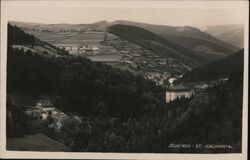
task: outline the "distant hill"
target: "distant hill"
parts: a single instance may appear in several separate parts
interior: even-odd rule
[[[154,52],[160,56],[165,58],[170,57],[177,59],[183,62],[183,63],[192,67],[196,67],[199,65],[207,62],[206,59],[187,49],[162,37],[156,34],[142,28],[134,26],[122,25],[117,24],[119,25],[113,25],[109,27],[109,32],[110,32],[130,41],[139,45]]]
[[[226,42],[234,45],[241,48],[244,48],[244,25],[242,24],[234,24],[230,25],[224,25],[208,26],[204,31],[212,35],[217,38]]]
[[[242,45],[237,44],[242,44],[241,40],[240,35],[237,31],[228,33],[222,33],[216,36],[212,36],[213,34],[209,32],[204,32],[194,27],[188,26],[172,26],[158,25],[143,23],[128,21],[121,20],[117,20],[112,22],[102,21],[90,24],[45,24],[39,23],[19,22],[11,21],[9,24],[16,25],[26,32],[34,35],[38,37],[45,31],[46,33],[51,34],[49,37],[57,37],[68,36],[65,34],[57,34],[56,31],[67,31],[72,32],[87,30],[102,31],[100,32],[106,31],[107,27],[118,24],[139,27],[149,31],[170,41],[195,53],[198,57],[202,57],[207,61],[214,61],[225,57],[231,54],[240,49]],[[52,34],[53,31],[56,35]],[[234,46],[240,46],[238,47]]]
[[[22,27],[31,28],[38,27],[46,24],[41,23],[39,23],[25,22],[13,21],[9,21],[9,25],[10,24],[14,26]]]
[[[100,21],[95,23],[89,24],[92,26],[97,28],[97,30],[106,30],[106,28],[108,24],[108,22],[106,21]]]
[[[118,20],[120,21],[115,21],[108,24],[110,25],[121,24],[135,26],[143,28],[159,35],[186,48],[195,52],[199,55],[209,60],[216,60],[225,56],[231,54],[236,51],[240,49],[239,48],[232,45],[216,38],[196,28],[188,26],[173,26],[157,25],[142,23],[134,22],[130,21],[126,21]]]
[[[69,24],[65,23],[51,24],[35,23],[25,22],[21,22],[11,21],[9,22],[11,25],[15,25],[25,30],[42,30],[55,31],[53,32],[60,30],[80,30],[86,28],[91,28],[100,31],[105,31],[107,23],[107,21],[101,21],[91,24]]]
[[[223,59],[221,59],[217,61],[209,63],[194,69],[184,75],[183,80],[196,81],[215,80],[221,78],[228,78],[229,76],[232,72],[236,72],[238,70],[243,70],[244,54],[244,50],[241,50]]]

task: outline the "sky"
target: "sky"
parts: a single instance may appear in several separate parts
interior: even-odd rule
[[[237,24],[243,24],[245,20],[245,16],[247,15],[247,5],[246,1],[241,1],[237,2],[233,1],[229,2],[230,1],[195,1],[191,2],[183,1],[178,2],[174,1],[131,1],[127,2],[123,1],[70,1],[40,1],[36,2],[32,1],[23,2],[25,1],[9,1],[3,6],[5,15],[9,18],[7,20],[29,22],[36,22],[50,24],[61,23],[82,24],[92,23],[103,20],[111,21],[118,20],[127,20],[161,25],[184,26],[188,25],[191,26],[209,26],[214,25]]]

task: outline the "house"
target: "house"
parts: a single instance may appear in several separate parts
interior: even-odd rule
[[[174,82],[174,81],[178,79],[175,77],[173,77],[169,79],[168,82],[169,82],[172,87]]]
[[[204,91],[209,87],[208,84],[204,83],[205,84],[195,84],[194,87],[195,92],[199,93]]]
[[[98,54],[99,52],[99,48],[97,46],[93,46],[92,49],[93,54]]]
[[[32,118],[39,118],[42,113],[42,109],[36,106],[25,106],[24,114]]]
[[[55,108],[51,102],[49,101],[51,100],[40,100],[36,103],[36,107],[39,108],[41,108],[43,112],[44,111],[46,112],[54,110]]]
[[[80,47],[78,53],[80,54],[84,54],[85,52],[85,48],[81,47],[81,49]]]
[[[69,50],[69,54],[73,55],[77,55],[79,53],[78,50]]]
[[[165,59],[160,59],[158,63],[161,65],[166,65],[167,64],[167,60]]]
[[[76,51],[78,51],[79,48],[77,47],[72,47],[71,50]]]
[[[85,49],[85,53],[88,54],[92,54],[93,53],[92,49]]]
[[[49,101],[51,100],[39,100],[36,104],[37,107],[41,108],[42,107],[47,107],[45,108],[49,107],[53,107],[53,104]]]
[[[86,54],[98,54],[99,52],[99,48],[96,46],[83,46],[84,49]]]
[[[44,112],[44,113],[41,114],[41,118],[42,120],[46,120],[48,118],[49,114]]]
[[[226,84],[228,82],[228,78],[221,78],[217,80],[217,84]]]
[[[65,49],[67,51],[71,50],[72,47],[66,46]]]
[[[186,87],[182,85],[177,85],[179,86],[171,86],[166,89],[166,101],[167,103],[172,101],[178,98],[185,97],[185,98],[189,98],[194,94],[194,90],[188,87]]]

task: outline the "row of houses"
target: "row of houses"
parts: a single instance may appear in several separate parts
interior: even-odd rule
[[[90,55],[99,54],[100,52],[98,47],[96,46],[90,46],[86,45],[86,46],[79,47],[75,46],[71,47],[72,46],[59,46],[60,49],[65,49],[63,50],[68,51],[69,54],[72,55],[79,55],[83,54]]]

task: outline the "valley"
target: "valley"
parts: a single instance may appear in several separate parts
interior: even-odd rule
[[[232,136],[235,130],[240,132],[241,128],[242,108],[242,98],[243,50],[234,53],[234,49],[220,46],[219,41],[208,35],[206,40],[200,40],[204,34],[196,29],[185,27],[178,27],[177,31],[193,31],[185,34],[172,37],[168,35],[164,36],[137,26],[118,24],[109,25],[105,22],[86,25],[74,25],[60,24],[51,25],[14,23],[20,27],[8,25],[7,94],[7,136],[10,150],[37,150],[85,152],[174,153],[240,153],[241,135]],[[168,147],[174,142],[181,143],[185,142],[194,144],[201,143],[206,144],[212,141],[218,143],[225,143],[233,147],[229,149],[209,149],[205,150],[193,148],[185,149],[175,149]],[[190,35],[195,29],[201,36],[192,41]],[[28,147],[30,140],[34,140],[34,144]]]
[[[33,27],[20,25],[26,33],[33,35],[37,38],[49,43],[57,47],[76,47],[80,48],[82,46],[97,46],[100,51],[100,53],[93,55],[87,55],[83,54],[79,56],[86,57],[96,62],[100,62],[111,65],[116,68],[124,70],[128,70],[135,74],[142,74],[146,78],[152,79],[159,85],[167,84],[169,78],[179,76],[186,72],[191,70],[193,66],[181,61],[174,57],[162,56],[157,53],[160,48],[155,51],[144,47],[135,43],[125,39],[107,31],[96,31],[95,28],[91,28],[83,30],[71,30],[73,29],[65,30],[53,30],[37,29]],[[154,44],[161,47],[161,44]]]

